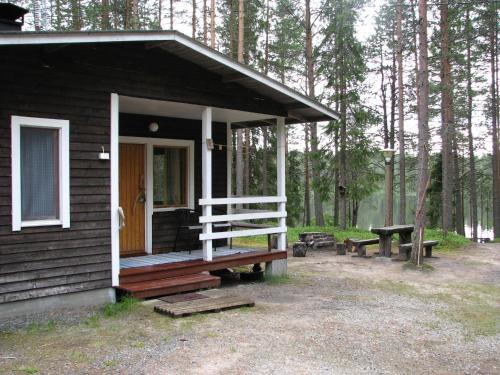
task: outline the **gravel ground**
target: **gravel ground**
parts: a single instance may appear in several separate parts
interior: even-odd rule
[[[223,288],[212,293],[235,293],[256,299],[256,308],[247,308],[174,320],[151,312],[153,302],[149,301],[115,318],[92,320],[61,322],[51,329],[18,330],[0,335],[0,357],[12,357],[0,360],[0,373],[23,373],[72,374],[248,374],[252,373],[279,374],[500,374],[500,244],[476,245],[452,254],[441,254],[428,261],[436,270],[429,272],[403,270],[402,263],[335,255],[327,251],[309,252],[306,258],[289,258],[289,278],[268,283],[242,284]]]

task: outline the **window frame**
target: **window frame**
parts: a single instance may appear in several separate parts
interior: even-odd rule
[[[190,181],[190,173],[191,169],[189,164],[190,160],[190,149],[189,145],[164,145],[152,144],[153,154],[152,166],[153,194],[153,212],[160,212],[163,210],[174,210],[180,208],[190,208],[190,195],[191,189],[189,181]],[[185,204],[173,205],[155,205],[154,200],[154,148],[171,149],[178,149],[185,150],[185,157],[184,186]]]
[[[60,119],[42,118],[19,116],[11,116],[11,146],[12,188],[12,231],[19,231],[25,227],[52,226],[62,226],[62,228],[70,228],[70,182],[69,149],[69,121]],[[58,141],[59,172],[58,176],[59,198],[59,206],[58,219],[22,220],[21,168],[21,128],[32,128],[53,129],[58,131]]]

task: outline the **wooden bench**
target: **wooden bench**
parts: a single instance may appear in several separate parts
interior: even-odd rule
[[[412,247],[412,243],[407,243],[403,244],[399,244],[399,258],[402,260],[408,260],[410,257],[410,255]],[[433,240],[423,241],[423,246],[425,250],[425,255],[423,255],[427,258],[431,258],[432,256],[432,250],[433,246],[439,245],[439,241]]]
[[[356,240],[356,239],[349,240],[350,244],[354,247],[354,251],[357,252],[358,256],[362,257],[366,257],[366,246],[369,245],[376,244],[380,243],[378,238],[373,238],[375,239]]]

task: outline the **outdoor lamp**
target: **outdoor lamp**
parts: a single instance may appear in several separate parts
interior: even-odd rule
[[[386,148],[382,150],[382,151],[384,155],[385,161],[386,163],[390,163],[395,152],[395,149],[387,148]]]
[[[149,125],[149,131],[155,133],[153,132],[157,132],[159,128],[159,124],[156,122],[151,122]]]

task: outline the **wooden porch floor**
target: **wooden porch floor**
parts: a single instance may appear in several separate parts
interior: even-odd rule
[[[220,283],[219,277],[208,274],[208,272],[233,267],[258,263],[264,263],[287,258],[287,251],[267,251],[244,248],[235,248],[231,249],[223,247],[214,252],[212,261],[203,261],[201,250],[194,251],[190,254],[186,252],[180,252],[122,259],[122,267],[117,288],[138,298],[154,297],[208,288],[218,287]]]
[[[172,252],[163,254],[148,255],[124,258],[120,258],[120,269],[125,269],[150,266],[195,260],[199,260],[203,259],[203,250],[192,250],[191,252],[187,251]],[[256,249],[237,247],[230,248],[226,246],[224,247],[220,247],[215,251],[213,251],[213,258],[230,255],[250,253],[256,251]]]

